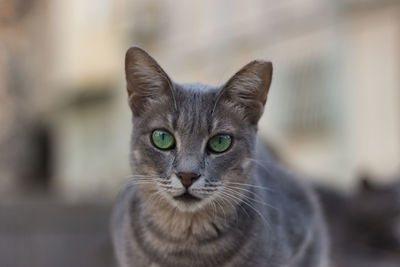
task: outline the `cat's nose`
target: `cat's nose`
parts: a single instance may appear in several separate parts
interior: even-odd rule
[[[179,172],[178,174],[177,172],[177,177],[180,179],[182,184],[185,188],[189,188],[193,183],[196,180],[200,177],[200,174],[193,173],[189,172]]]

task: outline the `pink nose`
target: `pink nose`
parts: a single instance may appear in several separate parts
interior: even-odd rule
[[[182,184],[185,188],[189,188],[193,183],[196,180],[200,177],[200,175],[195,173],[178,172],[180,173],[177,173],[178,178],[180,179]]]

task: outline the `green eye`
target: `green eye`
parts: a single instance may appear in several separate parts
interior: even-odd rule
[[[216,135],[211,138],[208,143],[208,145],[209,149],[216,153],[221,153],[225,151],[231,146],[232,140],[231,136],[224,134],[219,134],[221,135]]]
[[[157,148],[165,150],[173,147],[175,143],[174,137],[168,132],[164,130],[154,130],[152,134],[152,141],[153,143]]]

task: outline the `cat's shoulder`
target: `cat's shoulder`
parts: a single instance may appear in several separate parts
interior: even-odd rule
[[[278,203],[283,203],[284,208],[289,209],[295,209],[303,211],[306,214],[315,213],[316,209],[318,205],[315,193],[309,184],[301,177],[288,168],[284,166],[269,155],[268,151],[262,148],[257,150],[257,183],[268,190],[267,194]]]

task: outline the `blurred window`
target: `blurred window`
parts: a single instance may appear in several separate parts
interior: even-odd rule
[[[328,83],[330,82],[330,70],[328,62],[323,60],[316,60],[312,61],[306,61],[296,65],[289,70],[287,79],[288,85],[286,92],[285,100],[288,103],[282,107],[285,111],[284,124],[284,130],[290,135],[301,137],[313,135],[323,135],[329,133],[329,129],[333,122],[333,115],[330,108],[333,100],[330,96],[330,87]]]

